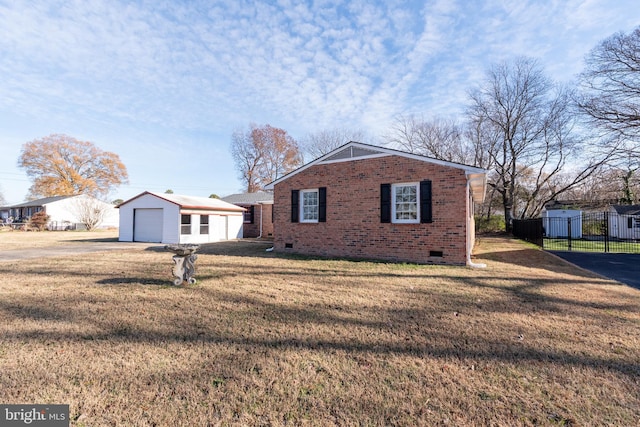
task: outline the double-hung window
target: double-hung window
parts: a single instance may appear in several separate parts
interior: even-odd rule
[[[291,190],[291,223],[323,223],[327,221],[327,187],[321,187],[316,189],[311,189],[299,190],[295,189]]]
[[[181,233],[182,235],[186,235],[191,234],[191,215],[182,214],[181,217]]]
[[[243,223],[248,224],[253,224],[254,220],[254,215],[255,207],[256,206],[252,205],[248,207],[247,207],[243,214]]]
[[[420,199],[419,192],[419,183],[403,183],[392,185],[392,222],[397,223],[419,223],[420,221],[419,203]]]
[[[432,186],[430,180],[423,180],[418,183],[402,183],[396,184],[386,183],[380,184],[380,219],[381,223],[393,223],[416,224],[421,223],[425,224],[433,222],[432,211]]]
[[[201,215],[200,218],[200,234],[209,234],[209,215]]]
[[[300,190],[300,214],[301,222],[309,222],[311,223],[318,222],[319,218],[319,192],[317,188],[312,190]]]

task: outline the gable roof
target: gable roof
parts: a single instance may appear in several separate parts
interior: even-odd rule
[[[605,201],[594,201],[572,200],[553,200],[548,202],[544,206],[544,210],[571,210],[594,211],[601,211],[607,209],[611,202]]]
[[[116,206],[118,208],[128,203],[145,195],[150,195],[177,205],[181,208],[188,209],[202,209],[230,211],[243,212],[245,209],[219,199],[184,195],[162,193],[157,193],[146,191]]]
[[[613,205],[611,206],[618,214],[623,215],[640,215],[640,205]]]
[[[3,209],[17,208],[30,207],[35,207],[42,206],[58,201],[70,198],[76,197],[79,195],[67,195],[65,196],[55,196],[38,199],[25,202],[9,206],[4,206]]]
[[[234,204],[243,204],[247,205],[264,204],[273,204],[273,193],[260,191],[259,192],[249,193],[242,193],[234,194],[221,198],[223,201]]]
[[[272,182],[265,187],[268,190],[273,190],[274,186],[283,181],[315,165],[350,161],[364,159],[380,158],[390,156],[398,156],[439,165],[463,170],[469,182],[474,199],[480,202],[484,201],[484,196],[486,192],[486,177],[487,171],[484,169],[458,163],[450,162],[398,150],[351,141],[310,162]]]

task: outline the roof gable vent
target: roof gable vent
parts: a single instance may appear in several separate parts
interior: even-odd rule
[[[384,154],[383,152],[376,150],[353,146],[349,146],[342,150],[323,160],[326,162],[351,159],[359,157],[363,157],[379,155]]]

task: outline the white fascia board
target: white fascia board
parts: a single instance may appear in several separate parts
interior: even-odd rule
[[[268,190],[273,190],[275,185],[309,168],[318,164],[327,164],[351,161],[362,160],[392,156],[398,156],[434,164],[464,170],[467,176],[474,174],[485,174],[488,172],[481,168],[446,161],[392,149],[355,142],[352,141],[339,147],[309,163],[270,183],[264,188]],[[333,160],[325,160],[338,153],[350,147],[354,147],[372,151],[379,152],[374,154]]]

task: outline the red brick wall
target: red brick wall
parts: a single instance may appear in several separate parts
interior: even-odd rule
[[[452,264],[466,264],[466,178],[463,170],[396,156],[315,165],[277,184],[274,189],[274,250],[322,256],[364,258],[423,263]],[[425,179],[432,180],[432,202],[433,222],[426,224],[394,224],[380,222],[380,184],[388,183],[418,182]],[[327,217],[325,223],[291,223],[291,190],[313,189],[327,186]],[[430,256],[430,251],[441,251],[443,256]]]
[[[273,204],[264,204],[256,207],[256,211],[260,211],[260,206],[262,207],[262,238],[269,238],[273,237],[274,233],[274,226],[272,218]]]
[[[254,213],[253,223],[243,223],[243,237],[248,238],[255,238],[260,237],[261,217],[262,219],[262,238],[268,238],[273,236],[273,228],[272,213],[273,205],[269,204],[259,204],[257,205],[253,205]],[[239,205],[239,206],[250,209],[252,205]]]

